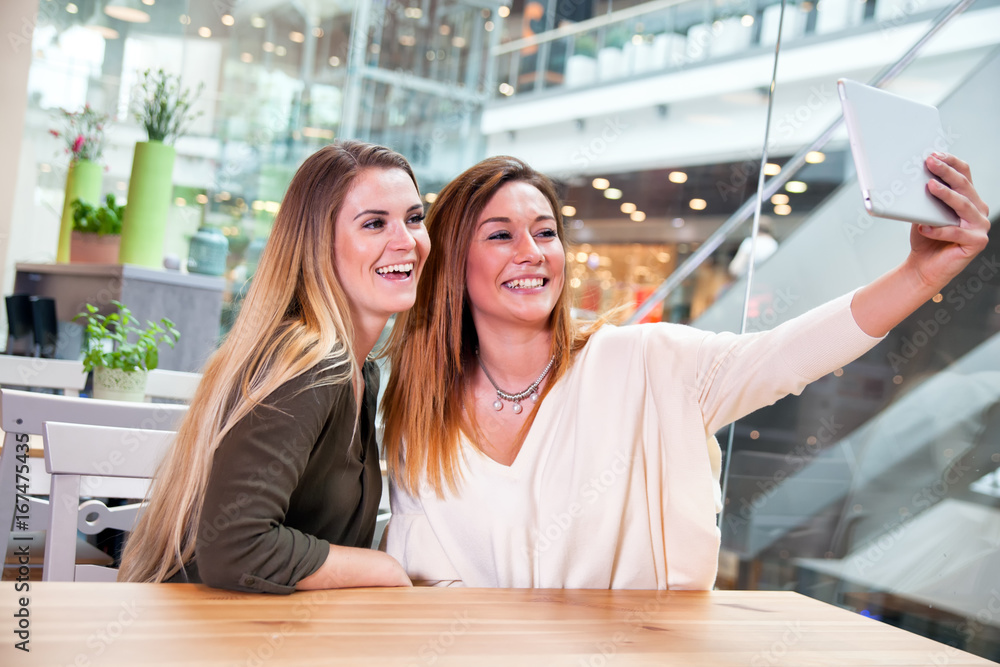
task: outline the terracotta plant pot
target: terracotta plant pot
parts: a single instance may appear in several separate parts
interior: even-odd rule
[[[106,235],[102,236],[95,234],[74,231],[71,238],[70,253],[70,261],[74,263],[119,264],[119,251],[121,239],[120,235]]]

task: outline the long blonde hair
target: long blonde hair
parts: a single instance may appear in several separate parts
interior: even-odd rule
[[[361,376],[354,354],[352,321],[348,301],[334,269],[334,225],[343,201],[358,175],[368,169],[402,169],[417,185],[412,170],[403,156],[381,146],[349,141],[326,146],[305,160],[290,183],[242,309],[227,339],[204,366],[203,377],[177,435],[175,445],[161,465],[152,489],[149,505],[127,541],[118,578],[122,581],[159,582],[172,576],[193,558],[205,491],[215,450],[228,431],[282,384],[320,364],[342,369],[325,382],[339,384]]]
[[[503,185],[519,180],[535,186],[551,204],[564,253],[568,249],[558,197],[551,180],[517,158],[502,156],[485,159],[456,178],[441,191],[426,216],[431,248],[418,288],[415,305],[408,313],[398,315],[389,341],[391,370],[381,408],[384,428],[383,446],[389,469],[396,482],[413,494],[424,479],[441,496],[445,486],[457,490],[460,435],[464,429],[477,430],[472,414],[463,419],[463,399],[472,382],[477,336],[468,305],[466,286],[466,266],[470,245],[482,210]],[[564,275],[563,288],[551,316],[553,366],[545,393],[570,365],[572,353],[581,348],[595,328],[579,329],[571,318],[571,298]],[[521,432],[521,438],[527,431],[532,415]]]

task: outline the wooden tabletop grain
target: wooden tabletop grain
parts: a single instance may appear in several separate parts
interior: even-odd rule
[[[233,593],[195,585],[30,583],[30,591],[18,593],[7,581],[0,596],[0,664],[54,667],[204,665],[208,666],[331,665],[607,667],[621,665],[748,666],[805,665],[986,665],[996,664],[919,636],[794,593],[735,591],[695,592],[463,589],[364,589],[294,593],[290,597]],[[16,614],[27,608],[28,653],[14,647],[20,640]]]

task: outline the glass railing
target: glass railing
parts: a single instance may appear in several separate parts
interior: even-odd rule
[[[554,89],[564,90],[604,84],[772,51],[777,41],[781,2],[774,0],[748,0],[708,3],[697,0],[656,0],[578,22],[565,21],[558,27],[534,35],[527,27],[528,36],[508,40],[493,49],[498,80],[496,96],[508,97]],[[950,2],[946,0],[824,0],[818,1],[787,2],[781,41],[786,48],[862,32],[892,29],[932,17]],[[532,17],[520,17],[530,27]]]
[[[1000,658],[1000,595],[995,581],[1000,570],[1000,471],[1000,265],[996,264],[1000,243],[995,234],[986,250],[962,274],[861,359],[735,424],[728,468],[718,586],[757,589],[793,589],[995,660]],[[817,139],[787,157],[771,158],[781,172],[767,182],[761,198],[772,217],[779,206],[796,206],[796,194],[826,186],[831,193],[782,237],[779,249],[759,267],[748,292],[743,281],[734,285],[693,324],[708,330],[738,330],[742,311],[748,309],[748,330],[764,330],[872,279],[906,256],[909,226],[865,215],[842,128],[831,122]],[[952,142],[947,149],[971,163],[977,183],[992,183],[1000,176],[994,157],[1000,149],[989,110],[1000,104],[1000,52],[994,43],[945,59],[932,54],[942,41],[977,38],[968,25],[951,20],[963,7],[959,5],[940,16],[902,60],[875,77],[899,93],[938,106]],[[681,266],[647,303],[651,310],[697,272],[725,239],[745,236],[755,203],[751,201],[733,216]],[[810,111],[835,116],[839,104],[835,94]],[[806,109],[809,91],[788,87]],[[997,21],[993,6],[980,22]],[[949,68],[948,77],[933,77],[938,68]]]

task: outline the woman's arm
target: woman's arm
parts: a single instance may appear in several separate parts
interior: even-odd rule
[[[323,488],[300,488],[310,465],[336,472],[338,460],[347,461],[349,440],[354,430],[353,393],[349,384],[312,386],[319,377],[313,371],[286,382],[228,432],[215,452],[203,503],[196,546],[197,569],[204,583],[215,587],[246,591],[289,593],[304,581],[318,587],[320,581],[330,586],[398,585],[399,576],[379,577],[379,567],[370,572],[361,569],[374,561],[356,554],[366,550],[331,546],[330,542],[286,522],[293,495],[327,497]],[[332,513],[329,519],[315,517],[317,524],[337,523],[332,514],[341,511],[350,516],[357,514],[357,507],[332,508],[327,504],[316,511]],[[335,475],[320,484],[351,484],[341,475]],[[350,499],[351,492],[340,497]]]
[[[927,158],[926,166],[950,187],[931,179],[928,190],[955,211],[961,219],[959,226],[937,227],[913,224],[910,237],[911,252],[903,264],[855,293],[851,308],[856,321],[862,330],[874,337],[881,337],[941,290],[971,262],[974,257],[986,247],[990,226],[988,208],[973,187],[969,165],[953,156],[937,154]]]
[[[310,590],[334,588],[365,587],[408,587],[412,585],[401,565],[392,557],[385,553],[371,549],[357,548],[330,545],[329,554],[321,567],[312,574],[300,580],[296,586],[297,590]]]

